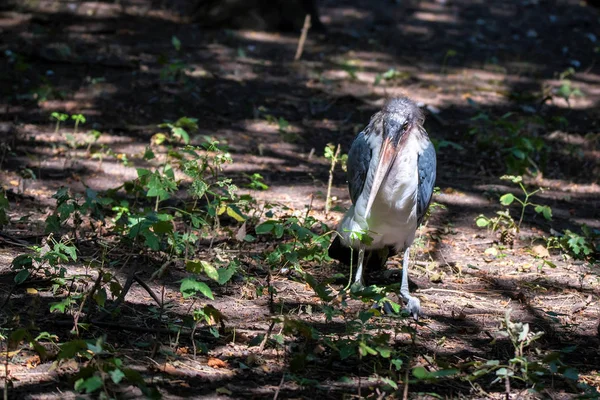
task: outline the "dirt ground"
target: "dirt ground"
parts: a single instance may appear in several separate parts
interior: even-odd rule
[[[0,239],[0,293],[2,325],[17,315],[67,340],[72,321],[47,312],[53,293],[40,285],[37,296],[13,284],[12,259],[25,251],[21,243],[38,244],[44,236],[44,219],[53,212],[55,191],[65,184],[75,191],[109,189],[136,177],[136,167],[159,123],[185,116],[198,118],[201,135],[213,136],[229,146],[234,161],[225,170],[235,181],[260,172],[270,189],[252,194],[261,201],[278,202],[298,211],[310,207],[311,215],[333,227],[342,215],[338,210],[325,217],[324,202],[330,164],[321,156],[327,143],[340,144],[346,153],[354,136],[390,96],[407,95],[427,109],[426,129],[438,145],[437,204],[426,226],[421,229],[410,274],[425,313],[412,346],[408,335],[401,335],[396,345],[410,346],[415,364],[426,364],[431,357],[458,364],[480,359],[507,358],[510,350],[495,341],[505,311],[512,307],[514,320],[531,323],[532,330],[545,332],[539,346],[548,351],[577,346],[563,360],[578,370],[581,382],[600,387],[599,288],[600,266],[580,261],[554,250],[547,254],[535,246],[545,243],[539,239],[567,229],[579,232],[582,224],[600,230],[600,10],[579,1],[517,1],[419,0],[405,1],[325,0],[319,3],[326,33],[309,33],[301,60],[294,62],[299,33],[211,30],[180,22],[178,3],[171,9],[150,0],[82,1],[26,1],[21,7],[0,11],[0,84],[1,180],[11,204],[11,221]],[[282,349],[250,347],[251,339],[268,331],[272,315],[267,296],[256,297],[246,282],[235,281],[216,290],[212,305],[223,313],[237,337],[205,338],[210,352],[193,358],[187,345],[175,346],[176,338],[151,320],[153,301],[139,285],[134,285],[126,298],[120,317],[95,328],[94,335],[102,335],[167,398],[354,398],[369,395],[377,399],[377,382],[368,367],[319,357],[300,380],[288,377],[290,359]],[[484,114],[496,119],[508,113],[559,122],[528,127],[548,148],[542,175],[525,179],[533,186],[546,188],[533,199],[552,208],[553,218],[550,222],[528,209],[521,230],[511,246],[499,246],[498,234],[475,226],[476,216],[499,211],[498,194],[516,191],[514,186],[498,178],[506,172],[501,153],[481,148],[479,135],[504,134],[473,119]],[[32,353],[23,350],[21,355],[2,359],[12,381],[8,398],[75,398],[68,364],[54,370],[50,361],[31,366]],[[341,321],[326,324],[315,293],[306,285],[284,274],[273,276],[280,311],[325,330],[345,329]],[[127,167],[115,156],[101,161],[87,157],[85,148],[69,151],[65,137],[48,117],[55,111],[86,115],[83,133],[92,128],[102,132],[100,143],[131,159]],[[427,398],[433,390],[447,398],[505,398],[503,384],[478,390],[461,381],[438,387],[415,385],[408,398]],[[172,302],[171,317],[185,318],[192,302],[182,300],[177,286],[186,271],[176,268],[147,284]],[[333,204],[346,209],[350,203],[343,171],[334,173]],[[320,280],[345,269],[333,263],[306,268]],[[560,386],[543,394],[549,398],[576,398],[577,389]],[[262,283],[267,276],[248,259],[246,272]],[[160,265],[150,265],[137,262],[141,277],[148,278]],[[117,397],[134,398],[143,396],[136,387],[126,387]],[[283,133],[266,115],[284,119],[289,125]],[[164,68],[177,60],[186,68],[172,73]],[[559,92],[565,84],[576,93],[566,99]],[[86,273],[84,266],[71,265],[69,273]],[[557,266],[538,268],[544,258]],[[529,396],[515,388],[512,398]],[[215,368],[214,359],[224,361],[223,368]],[[175,48],[172,38],[180,40],[181,50]],[[368,306],[353,303],[352,311]],[[560,76],[571,67],[574,75]],[[117,271],[125,281],[128,271]],[[170,72],[178,79],[164,79]]]

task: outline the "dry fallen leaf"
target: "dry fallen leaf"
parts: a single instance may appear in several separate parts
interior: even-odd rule
[[[29,369],[33,369],[41,363],[39,355],[35,355],[30,357],[26,360],[26,367]]]
[[[547,248],[542,245],[537,245],[532,248],[533,253],[538,257],[543,258],[549,257],[550,255],[547,249]]]
[[[179,355],[185,355],[189,353],[189,349],[186,347],[179,347],[178,349],[177,347],[176,354]]]
[[[224,368],[228,367],[227,363],[217,358],[211,357],[210,356],[207,363],[209,367],[216,368]]]
[[[233,393],[228,389],[224,387],[219,387],[221,388],[217,388],[216,391],[219,394],[223,394],[231,396]]]

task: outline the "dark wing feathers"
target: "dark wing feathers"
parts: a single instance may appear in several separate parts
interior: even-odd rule
[[[424,217],[432,197],[436,176],[436,153],[433,145],[430,141],[429,144],[418,157],[418,174],[419,180],[417,198],[417,210],[418,224],[420,225]]]
[[[355,204],[363,189],[372,155],[371,149],[365,137],[364,132],[360,132],[355,139],[348,154],[348,163],[347,165],[348,181],[350,196],[353,204]]]

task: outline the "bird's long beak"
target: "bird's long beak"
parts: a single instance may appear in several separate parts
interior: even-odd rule
[[[380,151],[378,164],[375,172],[371,189],[369,196],[365,214],[365,218],[368,218],[374,201],[382,183],[388,174],[395,160],[397,153],[396,145],[392,142],[394,141],[388,135],[383,141]]]

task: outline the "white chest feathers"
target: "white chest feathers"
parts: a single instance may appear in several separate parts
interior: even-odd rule
[[[395,247],[399,251],[411,245],[414,239],[417,226],[418,164],[418,156],[423,150],[418,140],[411,135],[407,138],[401,151],[396,158],[385,179],[382,183],[368,215],[364,215],[369,195],[369,190],[363,190],[356,203],[346,214],[339,228],[347,232],[341,232],[345,242],[356,248],[359,244],[351,240],[348,232],[355,231],[367,232],[374,241],[365,248],[379,248],[390,245]],[[378,162],[379,150],[381,143],[381,136],[371,136],[369,140],[373,156],[366,179],[365,187],[371,187],[375,168]]]

